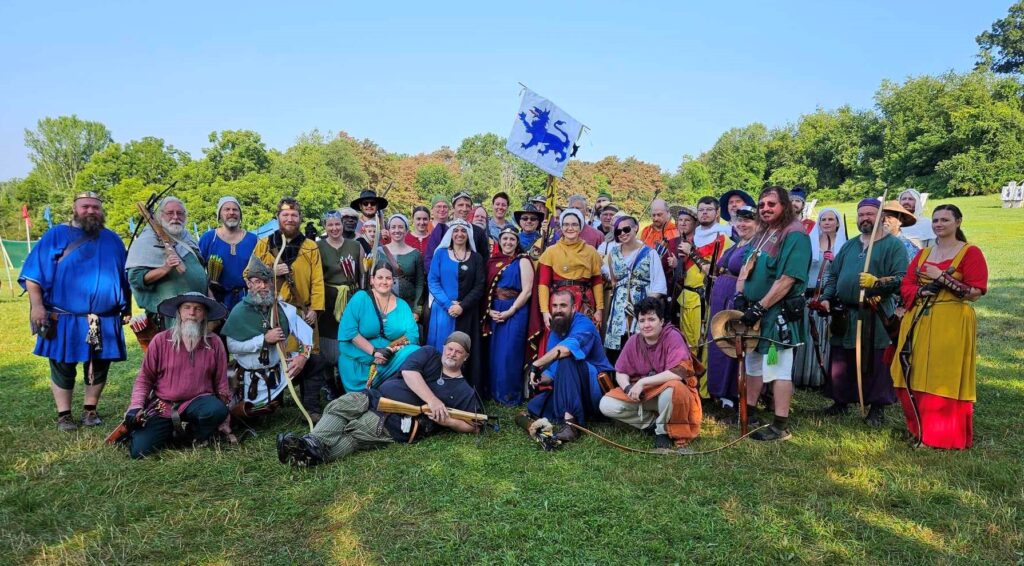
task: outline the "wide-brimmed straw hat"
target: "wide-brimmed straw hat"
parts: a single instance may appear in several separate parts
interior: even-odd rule
[[[218,302],[199,292],[187,292],[180,295],[166,299],[159,304],[158,308],[158,312],[166,317],[177,318],[179,307],[184,303],[196,303],[204,305],[206,309],[206,319],[209,321],[224,319],[227,315],[227,309]]]
[[[905,210],[899,202],[895,200],[891,200],[886,203],[882,210],[883,213],[890,213],[897,214],[901,221],[901,226],[904,227],[913,226],[917,221],[916,217],[912,214]]]
[[[757,346],[760,338],[760,322],[755,323],[753,327],[749,328],[740,321],[744,313],[737,310],[723,310],[716,314],[711,320],[711,336],[721,351],[731,358],[736,358],[735,337],[748,335],[742,338],[744,353],[752,352]]]

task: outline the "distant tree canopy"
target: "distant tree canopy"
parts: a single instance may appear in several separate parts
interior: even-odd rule
[[[1021,73],[1024,69],[1024,2],[1017,2],[1010,6],[1007,17],[995,21],[990,30],[982,33],[976,37],[976,41],[980,48],[978,63],[978,68],[988,68],[997,73]]]
[[[28,203],[36,236],[44,230],[43,207],[51,205],[55,222],[68,220],[72,195],[80,190],[95,190],[107,199],[108,226],[125,235],[136,203],[175,181],[173,193],[186,202],[190,223],[201,231],[216,224],[215,209],[219,197],[232,194],[243,204],[243,224],[252,229],[271,219],[280,197],[297,196],[308,219],[317,220],[328,209],[347,205],[363,189],[388,190],[389,211],[409,213],[412,206],[465,189],[489,207],[490,196],[501,189],[509,194],[514,208],[545,189],[547,174],[509,154],[503,137],[490,133],[469,136],[454,150],[446,146],[430,153],[407,155],[389,152],[369,139],[358,140],[343,132],[328,135],[317,130],[302,134],[285,150],[268,149],[257,132],[246,130],[211,131],[201,157],[195,158],[154,136],[117,144],[104,125],[70,116],[40,119],[35,130],[25,130],[25,142],[35,168],[24,178],[0,182],[0,235],[15,238],[24,233],[19,208]],[[598,192],[608,191],[619,205],[633,213],[643,213],[656,192],[671,203],[694,203],[698,197],[739,187],[755,193],[767,184],[808,185],[814,197],[826,201],[847,200],[909,185],[939,197],[997,192],[1009,179],[1024,180],[1024,86],[1016,76],[1000,76],[984,68],[970,73],[914,77],[900,83],[884,81],[876,93],[874,109],[859,110],[846,106],[831,110],[818,109],[789,124],[772,128],[758,122],[726,131],[709,150],[697,156],[685,155],[674,172],[632,157],[609,156],[595,161],[571,160],[556,188],[559,199],[582,193],[592,204]],[[1009,13],[1019,24],[1022,10],[1017,3]]]

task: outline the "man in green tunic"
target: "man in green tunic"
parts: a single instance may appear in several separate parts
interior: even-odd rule
[[[803,324],[804,295],[811,258],[810,241],[799,218],[795,214],[787,191],[780,187],[768,187],[761,192],[758,203],[760,236],[755,240],[739,276],[736,301],[737,308],[744,311],[741,321],[749,328],[759,321],[761,340],[755,350],[746,355],[748,420],[757,425],[756,405],[763,383],[771,383],[774,399],[774,419],[771,425],[752,434],[751,438],[762,441],[785,440],[791,437],[787,427],[789,410],[793,391],[792,372],[795,347],[804,342],[806,330]]]
[[[152,228],[148,225],[131,245],[127,256],[126,269],[129,282],[137,304],[146,311],[148,321],[147,326],[154,326],[159,331],[167,328],[174,320],[165,321],[158,311],[158,305],[166,299],[190,292],[198,292],[208,296],[208,278],[206,270],[200,259],[199,247],[187,230],[187,212],[181,200],[169,195],[159,203],[153,218],[174,242],[173,250],[168,253]],[[184,265],[184,272],[180,272],[178,267]]]
[[[849,403],[858,403],[856,355],[856,329],[858,318],[864,321],[861,339],[864,350],[862,376],[864,403],[872,406],[864,422],[877,428],[883,424],[884,407],[897,402],[888,363],[883,360],[885,350],[892,344],[882,320],[894,317],[900,286],[909,263],[904,245],[878,222],[870,262],[865,272],[865,258],[880,205],[879,200],[868,198],[860,202],[856,213],[860,237],[846,241],[831,264],[821,297],[821,307],[832,312],[833,317],[840,323],[841,331],[837,331],[834,323],[831,340],[830,395],[834,404],[821,412],[828,417],[846,414]],[[859,305],[860,290],[864,288],[866,299],[864,305]]]

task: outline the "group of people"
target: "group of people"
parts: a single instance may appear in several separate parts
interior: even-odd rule
[[[505,192],[491,197],[490,214],[465,191],[413,209],[410,217],[388,211],[389,201],[368,189],[346,207],[324,214],[319,230],[304,230],[301,203],[286,197],[277,206],[278,229],[262,239],[242,228],[243,209],[236,197],[224,196],[217,204],[218,226],[195,241],[187,230],[188,213],[178,197],[162,198],[149,224],[128,247],[106,227],[101,196],[90,192],[75,195],[72,220],[49,229],[27,259],[18,280],[29,294],[37,355],[48,358],[59,430],[102,424],[97,408],[111,362],[127,359],[122,324],[130,325],[145,353],[121,429],[134,457],[143,457],[170,444],[227,438],[281,407],[288,391],[313,431],[279,435],[277,446],[280,461],[310,465],[336,460],[358,449],[417,440],[442,429],[473,433],[481,423],[453,415],[482,413],[485,400],[524,408],[526,419],[548,419],[559,442],[570,442],[593,419],[609,418],[651,433],[657,448],[681,447],[698,436],[704,411],[726,420],[738,418],[738,356],[745,356],[747,415],[757,441],[786,440],[793,386],[821,387],[834,403],[822,414],[843,415],[854,402],[871,408],[864,421],[880,427],[886,406],[901,401],[910,433],[929,447],[966,448],[972,443],[976,319],[971,304],[987,291],[985,258],[963,235],[960,209],[944,204],[925,218],[922,194],[906,189],[895,202],[864,199],[857,208],[857,236],[848,236],[841,213],[825,207],[813,219],[804,214],[806,191],[772,186],[754,197],[739,189],[683,207],[653,200],[648,223],[619,209],[604,192],[592,208],[577,194],[550,216],[544,197],[534,197],[514,211]],[[739,353],[711,334],[711,320],[720,312],[756,338]],[[81,421],[72,416],[72,395],[80,365],[86,388]],[[421,415],[397,415],[386,408],[394,401],[424,408]],[[132,317],[132,296],[142,313]]]

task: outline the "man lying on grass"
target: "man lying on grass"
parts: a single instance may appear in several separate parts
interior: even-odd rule
[[[400,369],[400,375],[386,381],[377,388],[347,394],[327,404],[321,419],[311,433],[301,436],[296,433],[281,433],[276,440],[280,463],[309,466],[336,461],[356,451],[378,448],[393,442],[413,442],[440,431],[444,428],[466,433],[477,432],[477,425],[451,418],[447,412],[450,408],[479,414],[482,407],[474,390],[462,376],[462,367],[469,356],[471,341],[467,334],[456,330],[445,340],[443,353],[430,346],[423,346],[409,356]],[[418,406],[425,404],[429,406],[429,413],[417,416],[406,416],[378,411],[378,403],[383,398]]]

